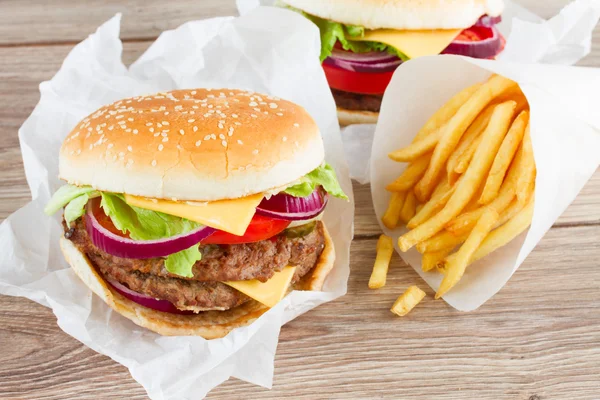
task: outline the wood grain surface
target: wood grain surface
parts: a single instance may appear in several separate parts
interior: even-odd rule
[[[600,391],[600,171],[596,172],[572,205],[566,211],[506,286],[478,311],[463,314],[432,298],[432,293],[413,270],[395,255],[386,287],[376,292],[367,288],[379,227],[371,205],[369,185],[354,185],[356,204],[356,239],[352,247],[348,295],[305,314],[283,327],[275,365],[274,388],[270,391],[232,379],[211,392],[209,399],[277,399],[286,397],[304,399],[412,398],[427,399],[599,399]],[[124,62],[129,63],[139,56],[157,35],[190,19],[235,14],[234,1],[206,0],[141,1],[127,0],[91,1],[59,0],[0,0],[0,214],[0,221],[29,200],[16,133],[39,99],[38,84],[52,77],[75,42],[80,41],[116,12],[123,12]],[[50,310],[24,299],[0,296],[0,399],[103,399],[116,398],[147,399],[144,390],[131,378],[126,368],[80,344],[57,327],[55,318]],[[416,283],[430,294],[411,315],[403,318],[393,317],[388,308],[403,289]],[[568,2],[561,0],[529,0],[520,2],[543,17],[550,17]],[[595,29],[592,53],[580,65],[600,66],[600,29]]]

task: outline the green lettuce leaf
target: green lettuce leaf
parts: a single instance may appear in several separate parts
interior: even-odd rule
[[[304,197],[310,195],[318,186],[322,186],[325,191],[333,196],[347,200],[348,198],[340,186],[333,168],[327,163],[325,163],[320,166],[300,179],[299,182],[285,189],[284,192],[296,197]]]
[[[51,215],[55,213],[59,210],[78,197],[96,191],[90,186],[76,186],[68,184],[59,188],[52,197],[48,204],[45,207],[44,211],[47,215]]]
[[[165,238],[189,232],[203,226],[199,223],[182,218],[129,205],[125,201],[122,195],[107,193],[102,193],[101,207],[110,218],[115,226],[124,233],[128,233],[133,240],[152,240]],[[165,268],[171,273],[186,277],[193,277],[192,268],[195,262],[201,259],[201,255],[196,245],[168,256],[165,262]]]
[[[64,217],[69,227],[71,223],[79,218],[83,215],[85,211],[85,207],[90,198],[90,193],[86,193],[79,196],[70,201],[66,206],[64,212]]]
[[[404,61],[410,59],[399,50],[386,44],[380,42],[362,41],[351,40],[353,38],[364,36],[365,28],[360,26],[350,25],[346,25],[305,13],[305,12],[290,6],[285,5],[283,6],[302,15],[310,20],[319,28],[321,41],[321,48],[320,61],[322,62],[331,55],[336,42],[340,42],[344,50],[352,51],[356,53],[363,53],[373,51],[387,52],[400,58]]]

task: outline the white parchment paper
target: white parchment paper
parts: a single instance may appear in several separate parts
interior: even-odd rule
[[[86,345],[126,366],[152,399],[200,399],[214,387],[232,376],[266,387],[272,384],[274,357],[281,325],[318,305],[345,294],[349,268],[349,248],[353,233],[353,210],[352,189],[343,152],[334,103],[318,60],[319,41],[317,28],[301,16],[277,8],[259,8],[240,18],[219,18],[188,23],[173,31],[163,33],[141,58],[128,70],[121,61],[122,44],[119,39],[120,14],[107,22],[94,34],[73,49],[54,78],[40,85],[41,100],[19,132],[25,170],[33,201],[10,216],[0,226],[0,294],[25,297],[51,308],[63,330]],[[237,329],[222,339],[208,341],[198,337],[163,337],[139,327],[110,309],[79,280],[63,259],[58,244],[62,230],[59,216],[47,217],[41,212],[53,192],[62,184],[57,178],[58,152],[63,139],[79,120],[103,105],[124,97],[172,89],[195,87],[229,87],[249,89],[278,96],[303,105],[317,122],[324,137],[327,161],[335,167],[341,184],[351,201],[331,199],[324,218],[334,240],[337,256],[335,266],[326,283],[323,292],[293,292],[248,327]]]
[[[385,211],[391,194],[384,187],[403,171],[406,164],[393,162],[386,156],[391,150],[408,145],[429,117],[457,92],[471,84],[485,80],[493,73],[503,75],[519,83],[530,104],[530,127],[537,169],[534,216],[530,229],[504,247],[470,266],[462,279],[444,298],[451,305],[461,311],[470,311],[476,309],[500,290],[551,226],[573,200],[600,164],[600,114],[596,111],[600,100],[600,69],[532,64],[521,64],[504,61],[479,60],[448,55],[419,58],[401,65],[395,73],[385,95],[373,144],[371,160],[371,184],[374,206],[379,222]],[[425,280],[436,291],[443,277],[439,274],[422,272],[421,257],[415,248],[406,253],[399,253]],[[380,222],[383,231],[396,239],[407,229],[389,230]]]
[[[517,1],[505,0],[505,9],[502,15],[502,22],[496,26],[507,40],[506,47],[497,59],[509,61],[527,63],[540,63],[560,65],[573,65],[590,53],[592,32],[600,17],[600,0],[575,0],[564,8],[555,16],[547,21],[519,5]],[[358,124],[343,128],[342,136],[348,159],[352,160],[350,167],[351,178],[361,183],[368,183],[370,179],[369,167],[370,161],[370,152],[357,150],[371,148],[376,124]],[[238,10],[242,15],[261,5],[270,7],[278,0],[236,0]]]

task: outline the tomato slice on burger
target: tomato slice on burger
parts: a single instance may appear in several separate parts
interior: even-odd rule
[[[238,236],[224,231],[218,230],[208,237],[201,241],[202,244],[228,244],[251,243],[269,239],[283,231],[290,223],[290,221],[273,218],[255,214],[250,223],[243,236]]]
[[[394,71],[390,71],[378,73],[371,73],[351,71],[347,70],[332,65],[322,64],[328,83],[331,88],[343,91],[364,94],[373,94],[378,95],[384,93],[386,88],[390,81]]]

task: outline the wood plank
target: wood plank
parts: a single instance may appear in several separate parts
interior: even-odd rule
[[[39,99],[39,92],[37,88],[40,82],[51,78],[72,46],[42,46],[31,47],[0,48],[0,98],[11,98],[0,109],[0,137],[5,138],[0,143],[0,165],[7,165],[0,177],[0,221],[29,200],[29,191],[25,181],[17,135],[18,128],[31,112]],[[593,224],[600,223],[600,171],[597,171],[578,197],[558,221],[558,225],[573,224]],[[378,234],[380,230],[373,210],[369,186],[354,184],[356,198],[356,218],[355,223],[356,235],[371,235]],[[123,60],[128,64],[135,60],[148,46],[149,42],[124,43]]]
[[[552,229],[504,289],[478,311],[463,314],[432,298],[433,292],[395,254],[386,287],[377,291],[368,290],[367,284],[374,257],[375,239],[356,240],[352,247],[353,268],[347,295],[307,313],[283,328],[277,355],[274,386],[272,392],[234,379],[215,389],[208,398],[218,399],[249,398],[278,399],[288,397],[299,399],[396,398],[422,398],[455,399],[460,390],[460,398],[498,399],[569,398],[576,390],[577,398],[594,398],[597,394],[600,312],[600,274],[596,260],[600,258],[600,226]],[[125,368],[87,348],[60,331],[50,310],[23,299],[0,296],[0,393],[2,399],[46,399],[146,398],[142,388],[130,378]],[[397,318],[387,311],[398,294],[410,284],[419,284],[429,295],[408,317]]]
[[[49,2],[26,0],[2,0],[0,4],[0,45],[66,42],[79,42],[93,32],[96,28],[119,12],[123,14],[121,37],[125,39],[149,39],[157,37],[162,31],[172,29],[190,20],[232,15],[238,15],[234,0],[173,0],[165,2],[164,0],[146,0],[142,2],[134,0],[108,0],[93,2],[85,1],[57,0]]]

